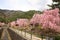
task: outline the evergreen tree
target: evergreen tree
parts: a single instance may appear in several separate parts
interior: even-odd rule
[[[53,8],[51,9],[58,8],[60,9],[60,0],[51,0],[53,1],[52,5],[48,5],[51,7]]]

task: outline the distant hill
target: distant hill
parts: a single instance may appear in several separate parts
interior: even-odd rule
[[[20,11],[10,10],[6,10],[0,9],[0,19],[3,18],[1,19],[5,19],[2,21],[6,20],[8,22],[16,20],[18,18],[26,18],[30,19],[33,15],[33,14],[37,12],[40,13],[42,12],[33,10],[27,11],[26,12]],[[0,20],[0,21],[1,21],[2,20]]]

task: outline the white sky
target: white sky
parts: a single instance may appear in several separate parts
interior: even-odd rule
[[[48,4],[52,4],[52,0],[0,0],[0,8],[3,9],[16,10],[28,11],[29,10],[43,10],[48,9],[50,8],[46,5]]]

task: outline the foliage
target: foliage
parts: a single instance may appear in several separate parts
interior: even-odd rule
[[[51,0],[53,1],[52,5],[49,5],[52,9],[57,8],[59,8],[60,10],[60,0]],[[55,4],[54,5],[54,3],[55,3]]]
[[[5,18],[1,17],[0,18],[0,22],[5,22],[6,21]]]
[[[40,14],[40,11],[31,10],[29,11],[25,11],[27,12],[20,11],[8,10],[4,10],[0,9],[0,17],[3,19],[0,19],[1,20],[6,23],[7,21],[7,23],[13,21],[17,20],[19,18],[26,18],[30,19],[33,15],[35,12],[39,12]]]
[[[47,10],[45,11],[41,14],[34,14],[31,20],[30,21],[31,24],[35,25],[38,24],[43,26],[40,28],[44,29],[42,31],[42,33],[45,32],[45,34],[49,34],[47,33],[52,34],[60,33],[60,18],[59,9],[57,8],[52,10]]]
[[[55,39],[56,40],[60,40],[60,36],[56,36]]]

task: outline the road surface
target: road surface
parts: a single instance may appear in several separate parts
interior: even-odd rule
[[[4,29],[1,36],[1,40],[27,40],[23,38],[17,34],[13,31],[7,28],[4,28]]]

